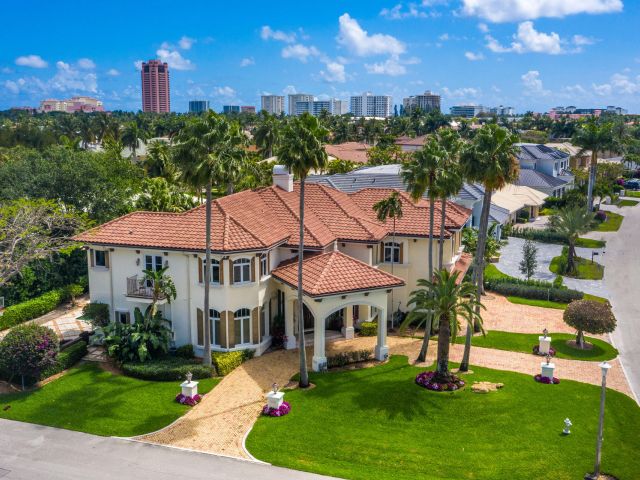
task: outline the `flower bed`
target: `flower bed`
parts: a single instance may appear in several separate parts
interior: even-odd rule
[[[280,417],[286,415],[291,411],[291,407],[289,403],[285,401],[283,401],[279,408],[272,408],[267,405],[264,406],[262,410],[262,415],[274,417]]]
[[[552,379],[548,377],[544,377],[540,374],[538,374],[534,376],[534,380],[539,383],[548,384],[558,384],[561,382],[560,381],[557,377],[553,377]]]
[[[437,372],[433,371],[426,371],[417,375],[415,381],[419,385],[433,391],[454,391],[464,387],[465,383],[463,380],[451,374],[451,381],[445,383],[441,383],[434,380]]]
[[[539,352],[539,345],[535,345],[532,350],[533,350],[533,354],[545,357],[548,354],[540,353]],[[549,346],[549,350],[548,355],[552,357],[556,355],[556,351],[554,348],[550,347]]]
[[[192,396],[186,396],[181,393],[176,396],[176,401],[181,404],[190,406],[194,406],[201,401],[202,397],[202,395],[198,394],[195,395],[191,397]]]

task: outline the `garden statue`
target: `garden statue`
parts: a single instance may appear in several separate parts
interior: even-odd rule
[[[546,357],[546,363],[548,366],[549,362],[550,364],[551,356],[547,354]]]
[[[567,435],[571,433],[570,430],[571,425],[572,427],[572,423],[569,418],[567,418],[564,420],[564,424],[565,426],[563,430],[563,434]]]
[[[274,382],[272,385],[272,389],[273,393],[277,393],[279,390],[279,386],[278,384]]]
[[[188,373],[187,371],[186,377],[186,381],[187,383],[191,383],[193,375],[190,371]]]
[[[543,331],[543,335],[545,339],[547,337],[549,332],[548,331],[546,328]]]

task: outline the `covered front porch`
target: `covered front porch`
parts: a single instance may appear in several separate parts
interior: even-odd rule
[[[311,338],[313,347],[312,366],[313,371],[326,370],[327,361],[326,348],[327,340],[342,338],[354,339],[356,327],[363,321],[373,321],[377,323],[377,339],[374,351],[375,359],[382,360],[388,357],[387,334],[387,297],[393,289],[404,285],[404,280],[338,252],[306,257],[303,263],[303,318],[301,323],[299,316],[299,310],[297,284],[297,262],[290,261],[274,270],[273,277],[281,284],[279,297],[284,314],[286,339],[285,348],[290,349],[297,348],[301,333],[305,334],[305,345]]]

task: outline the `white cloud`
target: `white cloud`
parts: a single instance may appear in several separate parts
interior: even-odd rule
[[[320,56],[319,50],[313,46],[306,46],[302,44],[294,44],[292,45],[288,45],[283,48],[280,55],[284,58],[291,58],[296,59],[304,63],[306,63],[310,57]]]
[[[494,23],[528,20],[546,17],[558,18],[575,14],[600,14],[616,12],[621,12],[623,8],[622,0],[462,0],[463,4],[461,10],[464,15],[479,17]]]
[[[213,95],[216,96],[227,98],[231,98],[235,97],[236,93],[236,92],[232,87],[226,86],[217,86],[219,87],[215,87],[213,91]]]
[[[478,24],[478,28],[481,32],[485,33],[487,33],[489,32],[489,28],[486,23],[480,23]]]
[[[346,74],[345,67],[343,64],[336,62],[330,61],[326,63],[326,68],[320,71],[320,77],[325,81],[329,83],[344,83],[346,80]]]
[[[392,55],[398,55],[404,53],[406,49],[405,44],[391,35],[381,34],[370,34],[360,26],[357,20],[351,18],[347,12],[339,17],[339,34],[337,38],[338,43],[343,46],[356,55],[362,57],[366,56],[387,54]]]
[[[245,67],[250,66],[255,64],[255,61],[253,57],[246,57],[241,60],[240,65],[241,67]]]
[[[468,60],[473,61],[479,61],[484,59],[484,55],[480,52],[479,53],[475,53],[470,51],[466,51],[464,55]]]
[[[132,63],[137,71],[141,71],[142,67],[143,60],[137,60]]]
[[[445,34],[442,34],[437,38],[441,41],[446,41],[450,39],[450,37],[448,33],[443,33]]]
[[[556,32],[547,33],[536,31],[532,21],[526,21],[519,24],[517,33],[514,40],[509,47],[503,46],[494,38],[490,35],[484,36],[487,42],[486,47],[490,50],[496,53],[503,53],[512,52],[521,54],[530,52],[539,53],[543,53],[555,55],[565,53],[560,36]]]
[[[182,36],[178,43],[179,47],[184,50],[189,50],[196,41],[195,39],[186,36]]]
[[[155,52],[160,60],[167,63],[169,67],[178,70],[192,70],[196,67],[190,60],[183,57],[180,52],[176,50],[172,50],[164,48],[160,48]]]
[[[592,88],[595,94],[601,96],[607,96],[611,95],[612,91],[612,86],[609,84],[603,84],[599,85],[595,84],[592,84]]]
[[[49,81],[51,89],[63,92],[70,91],[84,91],[92,93],[97,93],[97,77],[95,73],[86,73],[80,71],[71,65],[61,61],[56,62],[57,72]]]
[[[105,73],[109,76],[119,76],[120,74],[120,73],[117,69],[111,68]]]
[[[3,67],[0,71],[1,73],[5,74],[9,74],[14,73],[14,70],[8,67]]]
[[[293,43],[296,39],[295,33],[286,33],[282,31],[278,30],[273,30],[270,26],[266,25],[261,28],[261,36],[262,40],[267,40],[271,39],[288,43]]]
[[[400,62],[396,55],[392,57],[383,62],[378,62],[371,64],[366,64],[364,65],[367,72],[371,74],[379,74],[393,76],[398,76],[406,74],[407,71],[405,66]]]
[[[472,87],[467,87],[459,88],[452,90],[447,87],[443,87],[442,90],[443,94],[445,97],[461,99],[459,98],[476,98],[480,93],[480,89]]]
[[[82,58],[78,60],[78,67],[82,69],[88,70],[95,69],[96,65],[95,64],[91,59],[87,58]]]
[[[384,8],[380,11],[379,15],[389,19],[396,20],[407,18],[424,18],[428,17],[427,13],[419,9],[418,5],[414,3],[409,3],[405,11],[402,4],[397,4],[391,8]]]
[[[283,90],[283,94],[288,95],[297,93],[297,91],[296,87],[292,85],[287,85]]]
[[[577,34],[572,37],[572,43],[577,46],[580,46],[591,45],[595,43],[595,40],[589,37]]]
[[[20,78],[15,81],[11,80],[6,80],[4,83],[4,87],[11,93],[15,95],[19,94],[25,82],[26,82],[25,79]]]
[[[541,80],[539,71],[535,70],[531,70],[521,76],[521,79],[525,90],[524,94],[530,96],[548,96],[550,93],[550,91],[544,89],[542,80]]]
[[[15,59],[15,64],[21,66],[33,68],[46,68],[49,64],[38,55],[28,55],[26,56],[20,56]]]

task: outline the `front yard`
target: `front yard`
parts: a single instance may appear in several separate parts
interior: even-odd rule
[[[258,459],[282,466],[351,479],[513,479],[552,478],[556,480],[582,479],[584,474],[592,470],[599,406],[599,387],[565,380],[558,385],[537,384],[531,376],[476,367],[466,380],[501,382],[505,384],[502,390],[484,395],[472,393],[469,387],[454,393],[435,393],[414,384],[415,375],[424,370],[407,364],[407,357],[393,356],[386,365],[361,370],[310,375],[316,388],[306,391],[294,390],[285,394],[292,407],[291,414],[280,418],[259,418],[247,440],[247,448]],[[640,467],[640,457],[636,454],[640,446],[640,409],[628,396],[608,390],[603,453],[603,470],[623,479],[637,478]],[[562,436],[563,420],[569,417],[573,423],[571,435]]]
[[[60,378],[34,391],[0,395],[0,418],[15,420],[85,432],[105,436],[133,436],[158,430],[186,413],[191,408],[174,402],[175,397],[180,391],[179,382],[159,382],[145,381],[111,373],[104,370],[94,363],[86,363],[73,368]],[[218,383],[219,379],[212,378],[199,381],[199,393],[207,393]]]
[[[591,260],[579,257],[575,257],[574,259],[576,267],[576,274],[569,275],[569,274],[565,272],[563,273],[558,270],[560,270],[559,266],[563,258],[562,255],[553,258],[549,267],[550,271],[556,274],[561,274],[572,278],[594,280],[601,280],[604,275],[604,267],[596,262],[592,262]]]
[[[624,216],[613,212],[607,211],[607,219],[603,222],[598,224],[594,230],[601,232],[610,232],[619,230],[620,227],[624,218]]]

